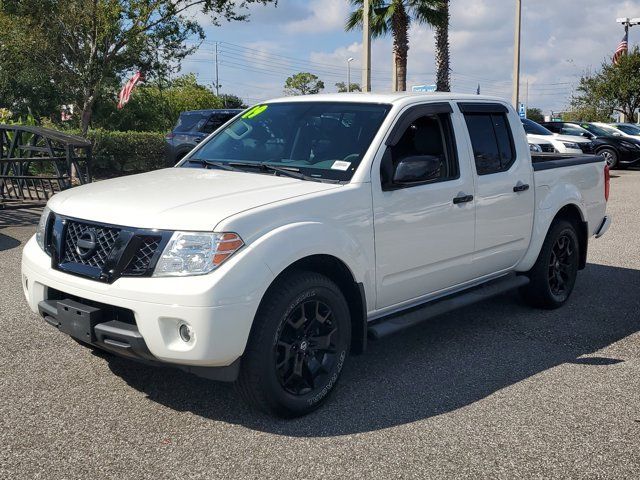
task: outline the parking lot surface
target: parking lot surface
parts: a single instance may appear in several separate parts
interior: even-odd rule
[[[20,248],[33,233],[38,216],[37,209],[0,210],[0,478],[141,478],[158,479],[213,478],[300,479],[323,478],[640,478],[640,171],[615,171],[608,210],[615,220],[606,237],[591,241],[587,269],[581,272],[570,303],[557,311],[531,310],[513,293],[444,316],[404,333],[371,344],[366,354],[351,358],[336,391],[321,411],[293,421],[276,420],[248,410],[230,385],[211,382],[168,368],[153,368],[83,348],[30,312],[23,299],[20,283]]]

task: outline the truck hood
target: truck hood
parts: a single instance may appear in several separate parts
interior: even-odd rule
[[[211,231],[222,220],[237,213],[278,201],[340,187],[340,185],[307,181],[272,175],[204,169],[180,168],[170,168],[146,173],[97,182],[73,188],[60,193],[51,198],[48,205],[56,213],[66,216],[108,224],[141,228],[174,230]]]

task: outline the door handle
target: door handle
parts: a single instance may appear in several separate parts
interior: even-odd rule
[[[465,203],[473,201],[473,195],[461,195],[454,198],[453,201],[454,204],[458,204]]]
[[[198,137],[194,139],[195,144],[196,143],[200,143],[203,139]]]
[[[513,191],[517,193],[518,192],[522,192],[527,190],[531,187],[527,184],[518,183],[517,185],[513,187]]]

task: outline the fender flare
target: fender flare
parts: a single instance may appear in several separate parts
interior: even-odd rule
[[[562,184],[550,190],[548,193],[536,208],[531,240],[529,247],[525,255],[516,267],[516,271],[521,272],[527,272],[533,267],[540,253],[543,244],[552,223],[562,209],[570,206],[576,208],[580,215],[581,222],[586,222],[587,216],[582,195],[576,186],[567,184]]]

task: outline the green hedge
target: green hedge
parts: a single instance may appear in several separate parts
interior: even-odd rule
[[[93,143],[93,172],[95,177],[106,177],[144,172],[166,167],[166,158],[165,135],[159,132],[111,131],[98,129],[89,131],[87,137]]]

